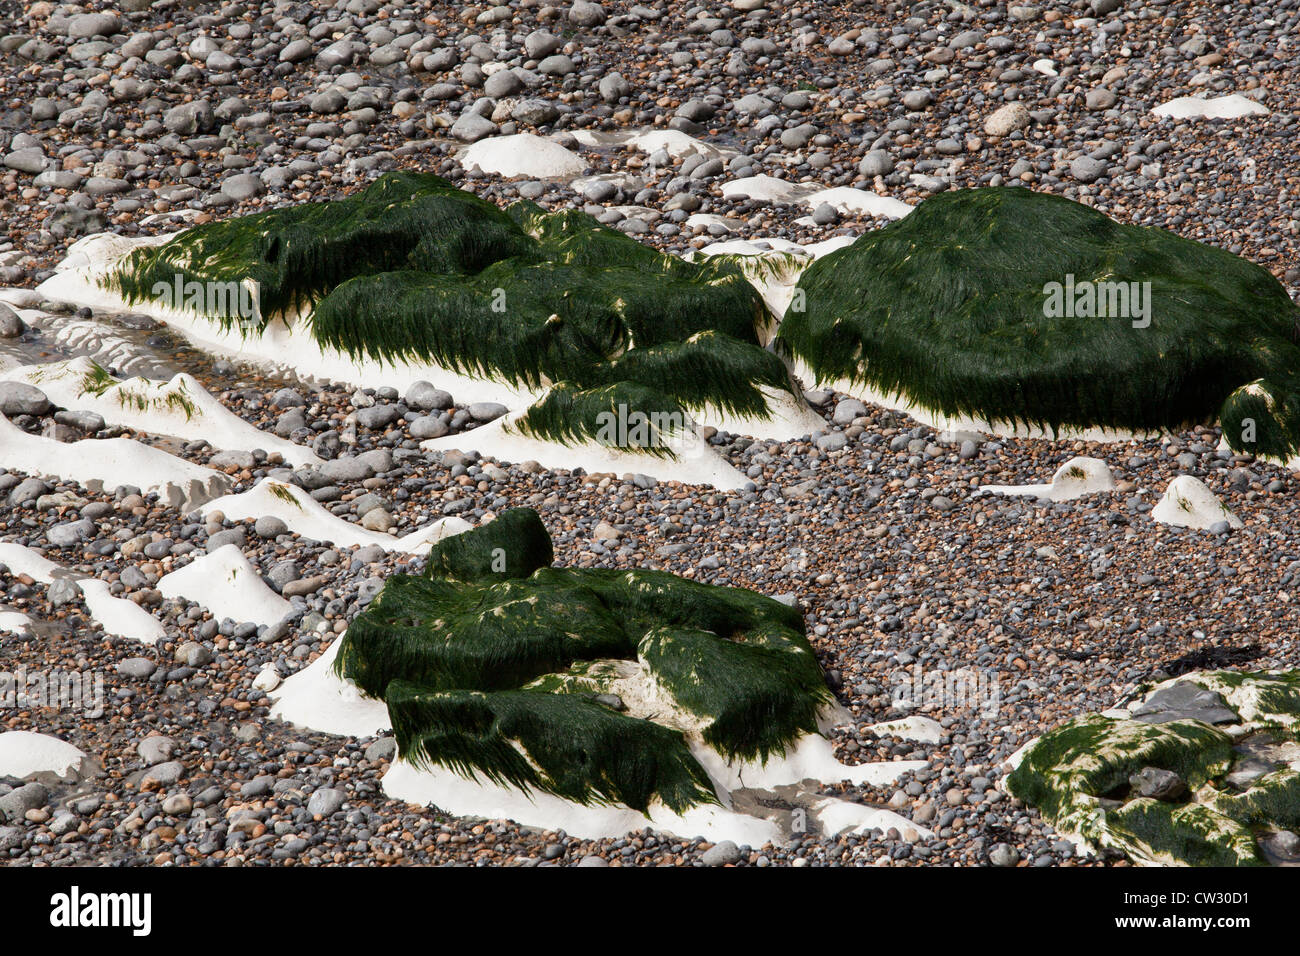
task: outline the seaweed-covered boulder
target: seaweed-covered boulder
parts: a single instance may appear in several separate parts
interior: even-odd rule
[[[550,539],[535,511],[515,508],[485,526],[434,545],[424,575],[394,575],[347,631],[335,662],[336,673],[387,705],[402,757],[418,767],[442,766],[464,776],[556,795],[585,804],[619,803],[644,812],[654,802],[678,812],[717,800],[711,778],[690,748],[693,740],[729,759],[766,761],[818,729],[819,714],[834,703],[795,609],[750,591],[701,584],[660,571],[553,568]]]
[[[670,421],[680,430],[694,427],[690,413],[711,409],[765,420],[773,402],[792,402],[798,394],[782,361],[761,345],[758,332],[773,321],[762,298],[733,260],[691,261],[665,255],[576,211],[549,213],[522,201],[504,210],[429,173],[386,173],[362,191],[334,201],[298,205],[195,226],[164,242],[136,247],[99,279],[101,287],[132,303],[150,302],[199,311],[226,329],[259,336],[272,320],[307,322],[316,344],[347,356],[387,363],[427,362],[459,374],[537,392],[556,387],[511,425],[521,432],[555,442],[602,441],[612,402],[622,419]],[[256,288],[256,302],[234,294],[177,302],[177,289]],[[619,447],[674,457],[673,447],[633,439]]]
[[[1158,685],[1126,709],[1071,720],[1028,745],[1012,760],[1016,767],[1005,779],[1006,792],[1038,808],[1053,826],[1091,846],[1119,851],[1140,863],[1219,866],[1300,863],[1300,842],[1295,836],[1300,819],[1300,671],[1258,673],[1215,671],[1184,676]]]
[[[1300,348],[1296,347],[1300,311],[1268,270],[1227,252],[1154,228],[1119,224],[1098,211],[1060,197],[1011,187],[954,191],[929,198],[910,215],[816,261],[802,274],[776,343],[820,381],[896,397],[932,414],[1056,430],[1064,428],[1148,431],[1219,419],[1232,449],[1286,459],[1300,451]]]

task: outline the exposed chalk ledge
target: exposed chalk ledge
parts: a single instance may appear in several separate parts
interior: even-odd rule
[[[228,477],[212,469],[191,463],[161,450],[127,438],[87,439],[68,443],[26,433],[0,414],[0,459],[6,468],[34,475],[47,475],[78,483],[94,493],[124,485],[142,487],[145,492],[157,492],[167,506],[192,508],[225,492],[230,484]]]
[[[336,516],[311,497],[307,491],[295,485],[265,477],[249,491],[212,500],[200,509],[205,515],[220,511],[227,520],[239,521],[268,516],[280,517],[290,530],[304,538],[327,542],[342,547],[359,547],[377,545],[387,551],[425,555],[433,544],[447,536],[469,530],[472,525],[455,516],[440,519],[402,537],[372,531]]]
[[[251,451],[258,448],[277,453],[295,467],[321,464],[321,460],[312,450],[253,426],[227,409],[191,375],[182,372],[166,382],[151,381],[142,377],[120,380],[108,376],[87,357],[64,361],[18,367],[2,375],[2,379],[25,382],[41,389],[54,403],[70,409],[92,411],[102,416],[106,423],[148,433],[161,433],[189,440],[204,440],[218,450]]]
[[[109,635],[152,644],[166,635],[162,622],[133,601],[111,595],[107,582],[80,574],[64,568],[28,547],[8,542],[0,542],[0,565],[6,566],[14,574],[26,574],[38,582],[49,585],[57,577],[70,578],[80,589],[91,616]],[[22,623],[14,619],[10,625]],[[0,631],[5,626],[0,622]]]
[[[382,778],[386,795],[418,805],[434,805],[453,815],[512,819],[524,825],[567,832],[583,839],[613,838],[648,827],[683,838],[701,837],[716,842],[724,839],[756,847],[783,838],[776,820],[738,812],[731,808],[730,792],[739,788],[765,788],[794,784],[810,778],[830,783],[844,781],[879,786],[925,766],[925,761],[898,761],[850,766],[836,762],[830,742],[820,735],[805,735],[783,755],[766,762],[729,762],[715,751],[697,742],[691,748],[716,785],[723,805],[695,807],[679,815],[655,805],[648,816],[625,806],[585,806],[545,793],[526,794],[516,789],[468,779],[448,770],[421,771],[399,758]],[[341,639],[337,639],[314,662],[269,692],[274,702],[270,715],[306,729],[345,736],[368,737],[390,729],[387,706],[361,695],[356,686],[335,676],[333,666]],[[815,803],[808,811],[823,835],[892,828],[926,837],[932,835],[925,828],[887,810],[830,798]]]

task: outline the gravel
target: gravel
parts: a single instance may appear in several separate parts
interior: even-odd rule
[[[1207,427],[1119,445],[964,438],[952,442],[904,417],[831,393],[814,397],[827,431],[804,442],[714,436],[713,446],[754,483],[735,495],[636,476],[597,476],[420,451],[418,444],[497,419],[504,406],[467,403],[425,381],[390,396],[255,372],[203,355],[149,323],[116,316],[112,329],[192,374],[246,421],[312,446],[326,463],[291,473],[276,456],[240,455],[69,417],[36,389],[0,383],[0,410],[33,435],[56,424],[87,437],[129,436],[228,472],[238,491],[273,473],[298,482],[338,516],[398,535],[451,513],[475,522],[510,505],[537,507],[565,565],[657,568],[798,600],[816,653],[853,720],[832,739],[843,761],[921,759],[926,768],[884,788],[828,785],[827,795],[892,808],[935,835],[910,841],[894,830],[746,848],[644,832],[598,842],[496,820],[459,819],[385,798],[379,781],[395,756],[392,738],[340,739],[272,720],[258,674],[290,675],[317,658],[389,574],[420,567],[410,556],[304,540],[269,520],[238,522],[183,514],[135,488],[93,490],[50,479],[0,471],[0,539],[58,549],[51,557],[159,615],[168,636],[149,648],[108,637],[70,587],[2,576],[3,603],[40,621],[40,635],[5,638],[5,660],[103,673],[110,720],[53,710],[20,725],[69,739],[103,762],[103,774],[78,784],[0,782],[0,859],[28,864],[880,865],[1092,865],[1030,810],[1001,795],[1002,764],[1019,746],[1068,717],[1108,708],[1142,682],[1192,666],[1296,667],[1296,482],[1290,471],[1217,451],[1220,433]],[[80,235],[108,228],[127,237],[353,191],[386,169],[427,169],[498,203],[526,197],[550,209],[591,207],[643,241],[678,255],[718,239],[713,225],[687,223],[695,211],[735,223],[743,236],[813,242],[882,226],[884,219],[722,195],[724,182],[751,174],[867,189],[914,204],[940,189],[1016,183],[1088,203],[1120,220],[1158,226],[1247,255],[1300,293],[1300,224],[1290,206],[1298,83],[1280,36],[1300,28],[1300,8],[1276,3],[1266,26],[1249,5],[1216,11],[1208,34],[1187,31],[1204,10],[1184,0],[1153,6],[1094,0],[1062,8],[963,4],[513,4],[424,19],[392,4],[287,5],[256,1],[196,12],[171,4],[123,4],[118,14],[26,5],[0,43],[8,87],[0,122],[0,283],[28,287],[44,279]],[[236,544],[294,607],[286,623],[260,631],[156,591],[161,575],[222,544]],[[616,185],[586,193],[542,178],[506,180],[462,169],[456,151],[486,136],[522,131],[557,137]],[[866,729],[911,712],[897,694],[920,674],[959,669],[991,675],[997,707],[921,707],[944,727],[938,744],[915,744]],[[1248,523],[1222,537],[1154,525],[1146,512],[1177,473],[1195,474]],[[991,497],[979,485],[1041,482],[1076,453],[1106,459],[1120,484],[1115,492],[1067,503]],[[570,133],[620,134],[649,128],[680,130],[735,151],[722,159],[581,146]],[[1260,95],[1273,113],[1226,121],[1159,121],[1149,108],[1179,95]],[[0,341],[34,361],[50,340],[0,305]]]

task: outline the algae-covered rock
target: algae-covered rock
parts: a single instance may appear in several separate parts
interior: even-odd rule
[[[512,425],[521,432],[562,443],[595,440],[611,400],[622,419],[669,416],[682,429],[692,424],[688,413],[708,408],[769,419],[772,391],[798,396],[782,360],[762,348],[758,331],[773,322],[763,299],[734,260],[705,258],[695,262],[663,254],[576,211],[549,213],[526,201],[502,209],[428,173],[386,173],[362,191],[341,199],[282,208],[193,227],[163,243],[134,249],[101,282],[130,302],[152,301],[173,306],[174,290],[198,283],[256,288],[256,310],[243,315],[246,296],[227,295],[204,307],[207,318],[256,336],[274,319],[306,321],[317,344],[350,356],[386,362],[428,362],[458,373],[534,390],[558,386]],[[673,449],[631,442],[626,448],[674,457]]]
[[[1219,418],[1232,449],[1286,459],[1300,450],[1300,349],[1296,343],[1300,311],[1268,270],[1227,252],[1159,229],[1118,224],[1100,212],[1063,198],[1019,188],[985,188],[944,193],[926,200],[910,215],[818,260],[803,273],[776,340],[780,348],[809,367],[819,382],[851,382],[940,413],[1055,430],[1063,427],[1153,430]]]
[[[765,760],[817,730],[819,713],[833,701],[795,609],[750,591],[706,585],[659,571],[552,567],[551,542],[535,511],[515,508],[484,527],[435,544],[424,575],[394,575],[347,631],[336,662],[337,672],[370,696],[386,700],[402,756],[417,766],[443,766],[463,775],[551,793],[583,803],[617,802],[643,811],[655,800],[677,812],[715,799],[709,776],[693,755],[688,740],[701,741],[728,759]]]
[[[1300,728],[1300,672],[1260,673],[1217,671],[1184,676],[1159,685],[1128,707],[1129,717],[1094,715],[1070,721],[1024,747],[1005,783],[1006,791],[1038,809],[1054,827],[1095,847],[1116,850],[1141,863],[1192,865],[1255,865],[1299,861],[1279,858],[1277,834],[1300,826],[1300,747],[1293,743]]]

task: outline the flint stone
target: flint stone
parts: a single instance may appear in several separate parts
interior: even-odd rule
[[[1239,721],[1239,715],[1228,709],[1222,695],[1189,682],[1179,682],[1158,690],[1137,709],[1131,712],[1132,719],[1151,724],[1158,724],[1184,719],[1195,719],[1211,724],[1235,723]]]

